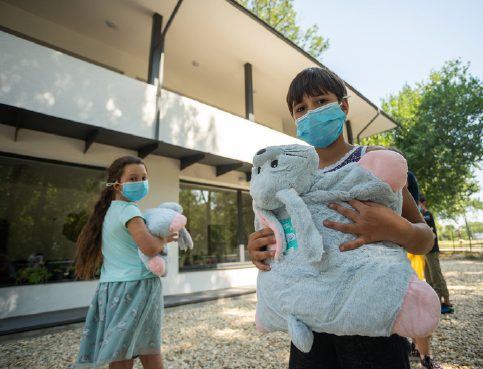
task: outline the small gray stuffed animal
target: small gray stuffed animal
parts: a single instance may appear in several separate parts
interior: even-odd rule
[[[406,182],[407,165],[403,157],[391,151],[385,150],[369,152],[357,163],[351,163],[334,172],[325,173],[318,169],[319,158],[313,147],[297,145],[271,147],[261,150],[254,157],[250,193],[254,199],[255,226],[257,230],[265,226],[272,228],[276,239],[274,260],[269,260],[271,271],[258,273],[256,323],[261,331],[288,331],[294,345],[304,352],[309,352],[313,342],[313,331],[343,335],[388,336],[393,333],[415,337],[424,337],[437,326],[440,306],[436,294],[428,285],[417,279],[402,248],[390,242],[368,244],[349,252],[339,252],[339,245],[356,237],[323,227],[324,218],[347,224],[348,219],[327,206],[332,202],[342,203],[351,199],[369,200],[381,203],[400,213],[402,206],[401,190]]]
[[[178,245],[180,250],[185,251],[193,248],[193,242],[191,236],[185,227],[188,219],[182,213],[183,209],[178,203],[172,202],[160,203],[157,208],[149,209],[143,215],[149,230],[153,235],[164,238],[171,236],[178,233]],[[167,272],[167,251],[166,247],[161,254],[151,257],[145,255],[138,249],[139,256],[149,270],[159,276],[165,276]]]

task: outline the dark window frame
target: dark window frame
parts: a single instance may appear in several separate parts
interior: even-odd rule
[[[237,241],[238,245],[243,244],[245,251],[247,246],[247,241],[244,237],[244,224],[243,209],[241,201],[242,198],[241,193],[249,194],[249,190],[217,184],[207,183],[200,181],[180,180],[180,186],[179,190],[181,191],[183,185],[198,186],[197,190],[214,189],[236,192],[237,202]],[[248,258],[247,252],[244,253],[245,260],[234,262],[216,263],[203,265],[183,266],[179,263],[179,256],[178,259],[178,271],[180,274],[185,273],[205,271],[239,269],[250,268],[254,266]],[[242,255],[239,252],[240,260]]]
[[[94,170],[105,173],[107,169],[106,167],[72,162],[62,160],[38,157],[8,152],[0,151],[0,158],[4,157],[6,158],[30,161],[34,163],[49,164],[65,166],[65,167],[78,168]],[[68,283],[77,282],[79,281],[73,278],[68,279],[64,279],[60,280],[49,280],[39,283],[17,282],[0,284],[0,288],[5,288],[17,286],[35,286],[48,284],[55,283]],[[64,263],[64,260],[50,260],[47,264],[55,264]]]

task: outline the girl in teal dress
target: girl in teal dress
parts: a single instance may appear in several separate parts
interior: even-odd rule
[[[145,369],[162,369],[163,365],[160,350],[161,339],[160,335],[163,306],[162,286],[160,278],[151,273],[145,266],[138,255],[138,247],[145,255],[152,256],[161,252],[166,243],[172,241],[172,237],[164,239],[153,236],[148,230],[136,202],[142,199],[149,191],[146,166],[138,157],[124,156],[114,161],[108,169],[108,180],[90,217],[81,232],[77,242],[76,265],[76,274],[79,279],[93,279],[100,272],[100,280],[88,311],[84,329],[81,337],[79,353],[75,364],[75,368],[98,368],[109,363],[109,369],[129,369],[133,367],[133,358],[139,357]]]

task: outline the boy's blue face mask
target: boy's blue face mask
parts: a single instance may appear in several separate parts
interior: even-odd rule
[[[342,133],[343,125],[345,121],[346,115],[342,110],[338,102],[334,102],[310,111],[306,114],[296,120],[297,128],[297,138],[298,138],[317,148],[325,148],[334,142],[340,135]]]
[[[149,189],[149,185],[148,180],[143,181],[135,182],[128,182],[122,183],[122,195],[126,198],[131,201],[138,201],[144,198],[148,193]]]

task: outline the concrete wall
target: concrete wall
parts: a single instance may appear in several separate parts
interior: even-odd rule
[[[78,122],[90,124],[147,138],[154,138],[155,95],[157,90],[153,86],[108,70],[0,31],[0,83],[0,103]]]
[[[4,32],[0,32],[0,82],[0,103],[70,120],[128,133],[145,138],[154,138],[155,107],[156,87],[83,61]],[[247,162],[250,162],[255,152],[264,146],[300,142],[292,137],[194,100],[163,89],[161,101],[161,119],[159,140],[188,148]]]
[[[0,24],[5,27],[21,34],[29,35],[37,40],[53,45],[60,49],[67,50],[75,54],[80,55],[87,59],[100,61],[105,65],[111,66],[113,69],[118,70],[131,77],[146,80],[147,76],[148,63],[144,54],[134,55],[123,51],[115,46],[101,42],[93,38],[88,37],[56,23],[24,10],[19,7],[0,1]],[[149,16],[147,18],[149,22]]]
[[[292,137],[237,116],[220,110],[192,99],[167,91],[163,90],[160,116],[161,120],[160,129],[160,140],[172,143],[176,145],[235,159],[247,162],[251,162],[254,155],[258,150],[269,145],[277,145],[299,143],[304,143]]]

